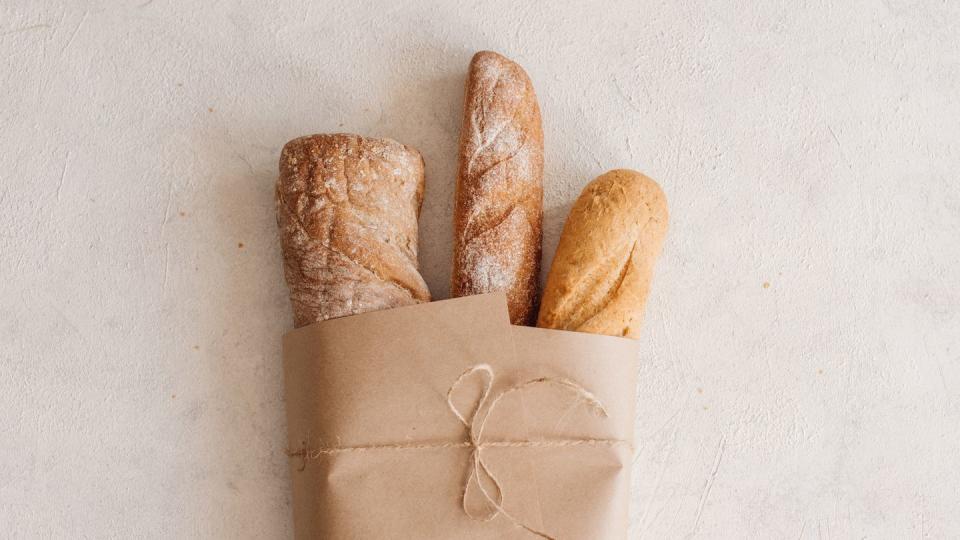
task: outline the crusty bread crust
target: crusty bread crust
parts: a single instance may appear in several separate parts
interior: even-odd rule
[[[461,137],[454,223],[454,256],[451,292],[454,297],[500,291],[507,293],[511,321],[515,324],[532,324],[535,313],[542,238],[542,212],[543,138],[539,108],[531,81],[521,66],[496,53],[482,50],[472,58],[467,79]]]
[[[369,138],[348,134],[322,134],[294,139],[285,145],[281,154],[276,194],[285,276],[289,288],[296,328],[322,320],[429,301],[429,291],[418,270],[418,221],[424,186],[424,164],[418,151],[392,140]]]
[[[660,187],[652,180],[639,172],[621,169],[608,172],[588,184],[574,204],[566,221],[544,291],[538,322],[540,327],[637,338],[643,318],[644,308],[649,291],[655,262],[659,255],[668,225],[668,215],[666,199]]]

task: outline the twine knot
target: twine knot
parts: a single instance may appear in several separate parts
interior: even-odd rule
[[[604,439],[571,439],[549,440],[499,441],[484,441],[484,430],[490,416],[504,397],[514,392],[522,391],[536,385],[549,384],[572,392],[577,402],[585,404],[598,416],[606,417],[607,413],[601,402],[591,393],[580,385],[567,379],[542,377],[530,380],[511,387],[499,394],[486,406],[492,389],[495,377],[492,367],[487,364],[477,364],[461,374],[447,392],[447,403],[450,410],[466,428],[471,455],[467,481],[463,493],[463,510],[469,518],[480,521],[490,521],[500,514],[516,525],[541,538],[555,540],[550,536],[527,525],[507,512],[503,507],[503,489],[500,482],[490,469],[483,456],[483,450],[492,447],[547,447],[593,445],[614,445],[624,441]],[[483,391],[468,419],[453,402],[454,394],[467,378],[476,374],[483,374]],[[473,509],[478,495],[484,508],[480,513]]]

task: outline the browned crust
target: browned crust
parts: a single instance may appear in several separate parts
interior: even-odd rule
[[[294,139],[285,145],[281,154],[276,194],[278,218],[286,279],[297,327],[332,318],[429,301],[429,291],[418,270],[418,221],[424,186],[423,160],[416,150],[392,140],[369,138],[348,134],[321,134]]]
[[[668,225],[667,203],[663,192],[654,181],[639,172],[621,169],[605,173],[586,186],[569,213],[547,280],[539,313],[538,326],[542,327],[637,338],[643,320],[644,308],[651,284],[655,262],[659,255]]]
[[[471,61],[466,85],[454,219],[454,256],[451,290],[453,297],[506,290],[511,321],[515,324],[532,324],[535,315],[542,239],[542,213],[543,137],[539,107],[531,81],[519,65],[494,52],[483,51],[476,54]]]

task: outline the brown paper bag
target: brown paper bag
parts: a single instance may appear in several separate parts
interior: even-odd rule
[[[636,381],[637,343],[626,339],[509,325],[505,295],[493,294],[449,300],[337,319],[294,330],[284,337],[285,382],[296,538],[301,539],[471,539],[530,538],[579,539],[626,538]]]

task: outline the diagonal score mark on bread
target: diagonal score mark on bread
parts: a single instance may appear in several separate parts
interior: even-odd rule
[[[570,308],[570,315],[563,329],[575,329],[597,316],[611,301],[622,285],[625,278],[631,267],[631,261],[636,245],[635,241],[625,258],[619,254],[612,256],[603,264],[598,266],[590,272],[585,272],[582,278],[575,286],[571,292],[557,308],[561,309]],[[594,300],[581,302],[571,307],[570,304],[578,298],[583,298],[590,290],[601,295]],[[595,277],[599,269],[610,268],[607,272]]]
[[[558,308],[563,309],[567,308],[569,303],[578,298],[585,299],[572,307],[565,329],[574,329],[587,325],[607,308],[617,297],[629,273],[634,270],[634,257],[637,252],[638,244],[650,225],[658,223],[647,201],[641,201],[647,214],[636,240],[632,243],[624,256],[619,252],[613,254],[604,261],[583,274],[580,280]],[[592,279],[598,272],[604,272],[598,278]],[[640,321],[629,321],[628,323]]]
[[[510,153],[498,159],[493,163],[486,166],[483,170],[475,174],[478,178],[483,179],[496,168],[520,156],[520,153],[526,149],[526,137],[523,137],[523,139],[515,149],[510,151]],[[472,166],[474,162],[472,159],[468,167],[468,171]]]

